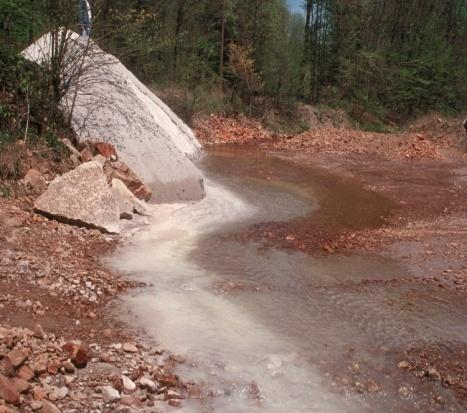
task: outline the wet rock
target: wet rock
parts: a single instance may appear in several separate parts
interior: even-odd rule
[[[117,390],[110,386],[104,386],[100,388],[105,402],[108,403],[112,403],[120,400],[120,394]]]
[[[38,191],[42,191],[46,189],[46,181],[45,179],[39,171],[35,169],[30,169],[26,174],[23,180],[25,184],[28,188],[33,189]]]
[[[12,384],[9,379],[2,375],[0,375],[0,399],[4,400],[8,403],[15,405],[19,404],[20,398],[19,399],[19,394]]]
[[[119,233],[120,229],[119,224],[120,213],[117,201],[114,198],[102,170],[102,166],[98,162],[92,161],[81,165],[77,168],[53,180],[47,191],[37,199],[34,206],[36,211],[66,222],[99,229],[104,232]]]
[[[136,198],[133,194],[121,180],[117,179],[113,179],[111,184],[113,196],[117,201],[119,205],[120,210],[120,214],[131,214],[136,213],[140,215],[147,216],[150,214],[147,208],[143,203],[143,202]]]

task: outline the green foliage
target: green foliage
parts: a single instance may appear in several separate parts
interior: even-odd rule
[[[5,198],[10,198],[11,196],[11,189],[6,186],[0,184],[0,197]]]

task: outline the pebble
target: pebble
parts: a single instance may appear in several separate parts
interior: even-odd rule
[[[105,402],[108,403],[112,403],[117,401],[121,399],[120,394],[117,390],[110,386],[104,386],[100,388]]]

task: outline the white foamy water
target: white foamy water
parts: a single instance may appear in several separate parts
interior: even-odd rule
[[[136,236],[132,243],[118,251],[110,260],[111,266],[153,286],[134,292],[124,300],[123,317],[143,328],[163,347],[184,357],[188,361],[177,369],[183,380],[194,380],[209,396],[201,401],[185,400],[183,412],[257,413],[365,413],[428,411],[423,408],[431,403],[423,389],[408,399],[400,397],[398,389],[408,378],[382,348],[400,350],[417,341],[437,342],[441,340],[467,341],[465,302],[457,300],[453,295],[428,287],[383,282],[403,276],[405,269],[398,264],[376,257],[351,255],[314,258],[302,253],[268,248],[249,240],[230,236],[260,222],[285,221],[312,213],[317,207],[312,188],[280,179],[257,179],[251,176],[234,176],[225,171],[237,171],[238,159],[216,158],[209,171],[214,178],[207,180],[207,197],[197,204],[157,206],[150,230]],[[382,391],[360,394],[355,391],[355,381],[360,379],[353,374],[353,360],[358,360],[370,375],[361,376],[364,381],[370,378],[380,385]],[[291,174],[284,164],[256,159],[243,161],[275,177],[277,171]],[[366,285],[365,280],[384,281]],[[347,206],[345,197],[341,200],[344,211]],[[257,398],[257,388],[262,396]]]
[[[258,208],[248,203],[219,185],[210,182],[207,186],[207,197],[199,203],[191,205],[177,205],[158,207],[151,230],[138,235],[134,243],[113,258],[112,265],[122,271],[135,274],[144,281],[154,283],[155,287],[127,298],[127,302],[141,324],[161,345],[185,357],[197,365],[194,369],[186,368],[184,377],[190,375],[198,382],[204,383],[217,395],[208,403],[214,411],[231,412],[342,412],[361,411],[361,406],[355,411],[349,401],[330,392],[323,380],[322,375],[307,363],[306,359],[288,338],[271,330],[246,307],[218,293],[212,286],[225,280],[223,274],[206,270],[190,258],[201,238],[207,234],[236,223],[252,219],[259,214]],[[258,401],[252,395],[255,382],[263,397]],[[196,411],[201,407],[194,404],[192,408]]]

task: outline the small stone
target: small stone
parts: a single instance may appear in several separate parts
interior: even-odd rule
[[[435,380],[439,381],[441,380],[441,376],[439,372],[434,368],[430,368],[427,373],[429,377],[433,378]]]
[[[148,390],[150,393],[154,393],[157,391],[158,387],[153,381],[146,377],[142,377],[139,383],[141,388]]]
[[[40,401],[36,401],[34,400],[30,402],[30,407],[32,411],[37,411],[42,409],[43,405],[44,404]]]
[[[125,352],[132,353],[137,353],[138,351],[137,347],[134,344],[130,343],[124,343],[123,345],[123,349]]]
[[[34,372],[30,367],[26,366],[23,365],[19,370],[17,374],[18,377],[24,380],[29,381],[33,379],[35,375],[34,376]]]
[[[7,355],[7,356],[13,366],[17,368],[23,364],[29,356],[30,352],[28,349],[17,349],[10,351]]]
[[[120,404],[130,407],[139,407],[141,406],[141,402],[137,399],[131,396],[125,395],[121,397]]]
[[[11,378],[11,383],[14,388],[17,392],[21,394],[25,393],[29,390],[30,386],[30,385],[27,381],[20,378],[13,378],[12,380]]]
[[[8,377],[13,377],[15,374],[15,369],[13,365],[9,359],[7,358],[2,358],[4,359],[0,360],[0,374],[2,374]]]
[[[38,386],[33,389],[33,396],[34,400],[38,401],[42,401],[46,396],[47,395],[46,391],[42,388]]]
[[[41,325],[37,324],[34,328],[34,337],[41,339],[43,339],[45,334],[44,333],[43,329],[42,329]]]
[[[0,374],[0,399],[4,400],[8,403],[16,405],[20,402],[19,394],[10,381],[5,376],[1,375]]]
[[[410,390],[405,386],[401,386],[398,391],[399,393],[402,397],[406,398],[410,396]]]
[[[58,400],[62,400],[62,399],[66,398],[69,393],[69,389],[65,386],[63,386],[59,388],[56,393],[57,393],[57,398]]]
[[[47,353],[43,353],[38,356],[33,365],[34,372],[39,375],[45,372],[46,372],[48,364],[48,357],[49,357]]]
[[[136,389],[137,387],[136,385],[131,379],[124,375],[121,376],[121,377],[123,385],[123,390],[125,394],[129,394],[133,393]]]
[[[168,390],[167,394],[167,398],[170,399],[183,399],[183,396],[181,395],[177,392],[173,390]],[[259,393],[259,388],[258,391]]]
[[[66,386],[68,386],[73,383],[76,379],[76,377],[67,375],[67,376],[64,377],[64,382]]]
[[[170,399],[168,402],[169,405],[173,407],[180,408],[182,407],[182,400],[176,399]]]
[[[409,368],[410,365],[409,364],[407,361],[402,361],[397,364],[398,368],[405,369]]]
[[[57,375],[62,365],[61,361],[57,359],[55,359],[48,363],[47,372],[51,375]]]
[[[61,413],[61,411],[52,403],[46,400],[43,400],[42,403],[42,413]]]
[[[65,360],[67,361],[62,362],[62,366],[65,370],[66,373],[70,373],[70,374],[74,373],[76,369],[72,362],[69,360]]]
[[[120,400],[120,395],[118,391],[112,387],[110,386],[102,386],[101,389],[104,400],[107,403],[112,403]]]

